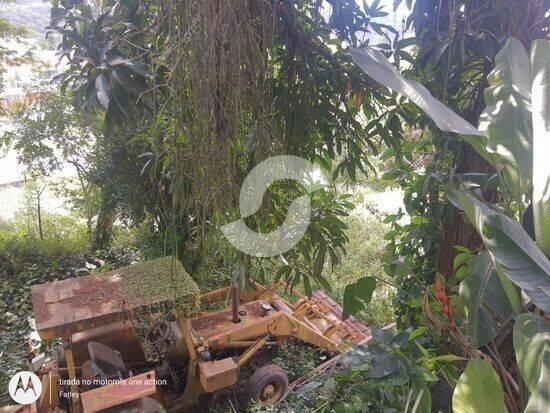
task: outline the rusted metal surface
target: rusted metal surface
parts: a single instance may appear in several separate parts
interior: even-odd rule
[[[342,322],[342,308],[322,291],[315,291],[311,299],[296,293],[298,300],[291,305],[277,295],[274,286],[267,289],[259,285],[255,290],[240,291],[234,302],[240,302],[239,307],[231,306],[223,311],[208,312],[192,318],[178,317],[180,351],[178,357],[188,359],[187,385],[184,394],[166,404],[169,411],[181,411],[181,408],[195,405],[202,393],[215,391],[236,383],[239,367],[246,365],[253,356],[266,345],[267,340],[281,343],[292,337],[333,352],[370,337],[370,330],[353,317]],[[44,339],[60,336],[72,338],[73,358],[77,365],[89,358],[86,345],[90,340],[102,342],[112,348],[120,351],[125,362],[143,360],[143,353],[132,324],[120,322],[121,312],[129,309],[116,279],[109,275],[96,275],[37,286],[32,289],[38,331]],[[101,410],[154,394],[154,371],[139,384],[136,379],[145,375],[134,376],[132,385],[122,383],[107,385],[81,394],[82,407],[85,412]],[[241,357],[210,361],[201,361],[199,354],[221,348],[242,349]],[[232,287],[208,293],[202,297],[202,302],[206,303],[231,297]],[[157,304],[153,296],[143,306]],[[90,300],[93,291],[101,300]],[[69,370],[75,363],[68,360]]]
[[[0,407],[0,413],[33,413],[37,412],[36,402],[32,404],[28,405],[16,405]]]
[[[253,323],[258,320],[263,319],[261,306],[264,302],[263,300],[242,304],[239,309],[246,312],[244,315],[239,315],[240,322],[236,324],[232,322],[232,310],[230,309],[225,311],[213,312],[190,319],[190,323],[195,336],[198,337],[208,338],[218,334],[236,329],[240,329]]]
[[[226,358],[224,359],[199,363],[199,370],[200,382],[204,390],[208,392],[212,392],[235,384],[237,381],[238,366],[232,358]]]
[[[92,341],[96,341],[101,343],[120,352],[121,356],[126,363],[136,363],[145,361],[144,353],[132,322],[119,322],[73,334],[71,340],[75,365],[80,365],[90,358],[87,346],[88,342]]]
[[[354,316],[350,316],[344,322],[343,320],[344,327],[349,334],[349,339],[357,343],[362,341],[371,336],[371,333],[369,328],[359,321]],[[328,313],[333,314],[336,320],[341,320],[343,311],[341,306],[337,303],[324,292],[320,290],[318,290],[312,293],[312,300],[322,307],[328,310]]]
[[[81,400],[83,408],[83,413],[89,413],[96,412],[123,404],[135,400],[152,395],[156,393],[155,376],[154,370],[149,372],[131,377],[123,381],[101,387],[85,392],[81,393]]]
[[[42,340],[67,336],[82,331],[118,321],[122,318],[122,312],[146,308],[163,302],[153,293],[140,298],[139,304],[132,304],[135,297],[129,297],[123,285],[122,275],[115,270],[101,274],[85,276],[36,285],[31,288],[37,330]],[[124,283],[130,283],[132,275],[125,273]],[[147,275],[139,274],[143,276],[153,277],[157,275],[152,273]],[[165,280],[158,280],[159,284]]]

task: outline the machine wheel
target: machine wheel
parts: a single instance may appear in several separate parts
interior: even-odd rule
[[[283,369],[278,366],[273,364],[269,364],[262,367],[255,371],[254,373],[247,382],[245,389],[246,397],[248,401],[252,400],[256,400],[262,405],[270,405],[275,403],[281,399],[287,391],[288,385],[288,378]]]

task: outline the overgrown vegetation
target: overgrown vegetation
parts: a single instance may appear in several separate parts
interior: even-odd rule
[[[307,295],[320,287],[343,305],[345,315],[353,314],[373,327],[397,320],[397,331],[374,329],[372,340],[351,350],[334,369],[309,378],[273,409],[282,411],[355,412],[548,412],[548,379],[550,375],[550,237],[548,148],[550,97],[549,1],[459,0],[393,1],[408,9],[404,33],[383,22],[386,12],[382,1],[199,0],[182,2],[108,0],[99,4],[80,1],[53,1],[51,27],[60,37],[59,51],[69,65],[35,105],[11,107],[16,129],[3,135],[1,143],[12,146],[32,174],[25,210],[13,220],[0,223],[0,267],[4,326],[0,353],[8,366],[2,380],[18,366],[23,354],[16,344],[28,333],[29,285],[86,273],[109,245],[131,245],[141,259],[177,255],[203,292],[235,283],[284,281]],[[301,242],[278,257],[260,258],[239,253],[222,235],[218,227],[239,218],[239,190],[247,174],[261,161],[279,154],[297,155],[320,166],[332,184],[308,195],[312,206],[311,222]],[[249,228],[266,234],[281,225],[293,200],[307,192],[291,181],[280,181],[270,186],[257,213],[245,219]],[[76,180],[55,185],[71,204],[72,216],[53,216],[41,210],[41,192],[55,170],[68,162],[76,168]],[[292,342],[282,350],[278,360],[293,378],[311,375],[322,354]],[[387,214],[361,197],[365,188],[388,186],[401,188],[404,205]],[[115,267],[137,257],[126,252],[106,258]]]

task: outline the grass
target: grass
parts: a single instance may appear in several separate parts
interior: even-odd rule
[[[36,223],[22,215],[10,221],[0,221],[0,258],[9,258],[7,262],[0,261],[0,309],[5,313],[0,319],[6,328],[0,344],[1,363],[7,367],[0,377],[0,384],[4,384],[10,372],[23,368],[24,350],[21,346],[30,330],[25,317],[31,314],[29,291],[30,285],[74,276],[76,271],[84,264],[88,242],[85,224],[70,216],[59,216],[44,214],[44,241],[39,238]],[[382,221],[382,214],[378,212],[372,202],[372,192],[367,197],[357,195],[356,203],[360,206],[345,220],[348,227],[347,234],[350,240],[346,246],[347,255],[342,255],[340,264],[331,271],[329,267],[324,269],[324,275],[332,287],[330,295],[341,304],[346,285],[366,276],[375,276],[379,281],[371,303],[357,316],[369,326],[381,326],[393,321],[393,312],[391,301],[395,293],[395,289],[383,281],[388,281],[383,271],[384,236],[388,228]],[[202,292],[230,285],[235,265],[235,251],[220,234],[212,233],[205,244],[209,247],[201,252],[204,259],[198,269],[191,274]],[[306,374],[318,364],[320,355],[318,350],[291,340],[282,347],[275,362],[286,370],[291,380]],[[142,255],[149,257],[159,255],[160,249],[147,253],[147,244],[127,228],[115,231],[116,243],[138,247]],[[276,273],[275,262],[267,260],[252,260],[251,274],[265,274],[267,283]],[[310,395],[291,395],[284,405],[296,411],[316,403],[316,398],[309,400]],[[121,260],[104,257],[109,262],[117,262],[116,268],[128,264],[129,260]],[[66,254],[79,259],[64,260]]]
[[[387,283],[387,277],[384,272],[383,263],[384,247],[385,243],[384,236],[387,230],[387,226],[383,224],[377,214],[360,214],[354,213],[345,220],[348,227],[347,234],[350,240],[346,246],[347,254],[341,257],[341,262],[331,272],[329,268],[324,269],[324,276],[332,287],[330,294],[337,302],[342,303],[344,290],[347,285],[356,281],[360,278],[367,276],[377,277],[377,287],[373,295],[373,299],[366,309],[357,314],[358,318],[373,326],[382,326],[390,323],[393,319],[392,299],[396,290]]]

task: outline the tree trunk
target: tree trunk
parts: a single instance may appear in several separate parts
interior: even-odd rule
[[[464,221],[462,213],[452,206],[448,204],[449,213],[446,220],[442,222],[442,226],[441,241],[436,266],[437,272],[447,277],[454,276],[455,271],[453,265],[454,259],[458,252],[454,247],[457,246],[464,246],[471,250],[476,250],[482,247],[483,243],[481,238],[473,227]],[[461,153],[455,160],[454,164],[457,173],[495,173],[494,168],[484,159],[467,143],[463,143]],[[496,191],[491,191],[484,196],[490,202],[496,202]]]
[[[41,240],[44,240],[43,230],[42,226],[41,207],[41,201],[40,203],[41,194],[38,194],[37,199],[37,215],[38,223],[39,235]]]
[[[46,184],[41,188],[43,189],[38,189],[36,193],[37,205],[37,217],[38,221],[39,235],[41,240],[44,240],[41,211],[41,197],[43,193],[46,188]]]
[[[116,203],[111,195],[107,193],[103,193],[101,207],[98,216],[94,241],[92,245],[92,249],[95,250],[103,249],[108,246],[111,240],[114,221],[116,217],[115,211]]]
[[[473,227],[464,221],[462,212],[447,204],[448,212],[447,219],[442,222],[441,241],[435,270],[446,277],[454,276],[454,259],[458,252],[454,246],[463,246],[471,250],[479,250],[483,245],[483,241]],[[471,145],[463,141],[455,153],[454,166],[456,174],[473,173],[496,173],[495,168],[473,149]],[[493,66],[487,63],[484,66],[482,79],[477,85],[471,108],[466,117],[468,121],[478,127],[480,115],[485,107],[483,92],[488,85],[486,77],[491,71]],[[484,196],[488,202],[496,202],[497,191],[490,191]]]

